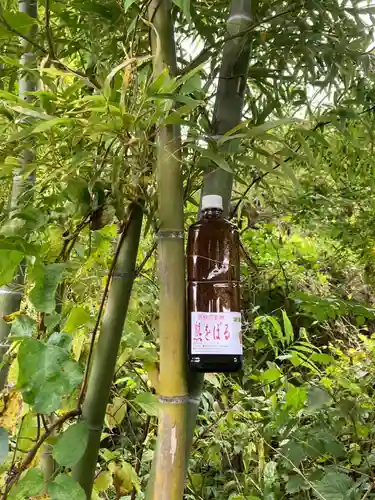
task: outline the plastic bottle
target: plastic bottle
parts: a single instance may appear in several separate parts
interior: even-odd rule
[[[187,251],[188,283],[188,361],[191,370],[203,372],[231,372],[238,371],[242,366],[241,316],[240,309],[240,272],[239,239],[238,231],[232,223],[224,218],[222,197],[215,195],[207,195],[202,198],[201,219],[189,228]]]

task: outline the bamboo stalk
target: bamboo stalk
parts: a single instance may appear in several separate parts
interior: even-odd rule
[[[7,344],[7,340],[11,326],[4,321],[3,317],[19,310],[23,295],[23,291],[25,268],[25,263],[22,262],[12,283],[6,286],[0,287],[0,363],[4,361],[4,357],[8,349]],[[17,208],[30,202],[31,198],[31,191],[35,181],[35,173],[31,173],[28,179],[23,179],[23,170],[26,165],[34,161],[35,154],[33,150],[29,149],[25,149],[20,160],[20,167],[15,169],[13,173],[13,178],[12,189],[9,201],[9,210],[10,214]],[[38,81],[34,73],[22,71],[19,80],[19,97],[27,102],[32,102],[33,98],[29,93],[37,90]],[[35,66],[36,55],[33,51],[33,46],[24,39],[20,41],[23,51],[20,62],[23,67],[27,68]],[[37,0],[19,0],[19,11],[26,14],[31,17],[37,19]],[[8,365],[6,362],[0,371],[0,390],[4,388],[8,373]],[[37,31],[37,23],[35,22],[30,28],[27,34],[27,38],[34,39]]]
[[[183,496],[185,477],[186,410],[188,401],[186,373],[185,304],[185,279],[183,191],[181,164],[179,159],[180,133],[176,127],[169,125],[161,129],[158,135],[157,152],[158,192],[160,229],[158,235],[159,274],[160,288],[160,317],[159,322],[160,354],[160,369],[158,389],[160,401],[158,435],[152,470],[146,494],[146,500],[181,500]],[[155,30],[151,34],[152,51],[154,56],[154,68],[155,78],[167,67],[170,75],[176,74],[176,57],[174,35],[171,14],[171,2],[167,0],[151,0],[149,8],[149,18]]]
[[[248,38],[240,37],[228,40],[224,47],[213,118],[213,136],[222,136],[241,122],[243,108],[244,94],[251,50],[251,42]],[[233,174],[218,168],[211,168],[205,173],[202,195],[215,194],[223,197],[224,216],[228,216],[233,182]],[[204,380],[204,375],[197,373],[189,372],[188,381],[190,398],[187,421],[186,456],[189,457],[193,439],[198,407],[195,401],[199,400]],[[235,35],[244,31],[252,24],[252,17],[251,0],[233,0],[227,24],[229,35]]]
[[[130,210],[130,219],[126,234],[123,241],[118,250],[107,301],[93,363],[87,386],[87,390],[82,409],[82,417],[87,423],[89,430],[89,438],[87,447],[82,458],[72,471],[73,478],[78,481],[86,493],[87,499],[91,499],[91,494],[98,455],[103,424],[116,364],[117,357],[135,274],[136,259],[138,250],[143,216],[143,210],[141,206],[133,203]]]

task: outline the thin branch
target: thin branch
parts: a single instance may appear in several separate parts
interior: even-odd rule
[[[3,16],[4,15],[0,14],[0,23],[9,31],[28,42],[28,43],[36,48],[42,52],[46,55],[48,55],[48,51],[46,50],[40,45],[36,42],[31,39],[27,36],[21,33],[15,29],[10,25],[9,24]]]
[[[51,59],[55,59],[55,54],[53,44],[52,35],[52,31],[50,25],[50,0],[45,0],[45,29],[47,41],[49,49],[49,54]]]
[[[77,406],[80,408],[82,404],[86,392],[88,381],[88,377],[94,350],[95,342],[106,301],[112,277],[118,258],[121,249],[128,231],[130,224],[131,224],[133,211],[131,209],[126,222],[123,228],[108,274],[107,279],[103,293],[97,316],[95,325],[92,333],[88,357],[86,364],[84,376],[78,400]]]
[[[12,476],[8,476],[8,479],[6,484],[4,493],[1,500],[6,500],[10,490],[14,484],[18,481],[21,475],[28,467],[31,463],[35,457],[38,451],[42,445],[55,429],[59,428],[62,425],[68,420],[78,416],[82,413],[80,407],[70,411],[63,415],[53,424],[40,437],[33,447],[29,450],[26,457]]]
[[[152,256],[157,247],[157,241],[155,240],[153,244],[142,261],[137,268],[135,276],[139,276],[145,266],[148,261]]]

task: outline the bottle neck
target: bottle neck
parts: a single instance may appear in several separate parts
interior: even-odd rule
[[[216,208],[207,208],[202,211],[202,218],[223,218],[223,210]]]

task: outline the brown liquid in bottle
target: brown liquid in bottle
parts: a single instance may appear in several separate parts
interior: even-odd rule
[[[242,366],[242,356],[240,302],[240,273],[239,240],[238,232],[234,225],[223,217],[221,196],[206,196],[202,202],[202,215],[199,221],[189,228],[187,251],[188,283],[188,359],[190,368],[195,371],[208,372],[231,372],[239,370]]]

